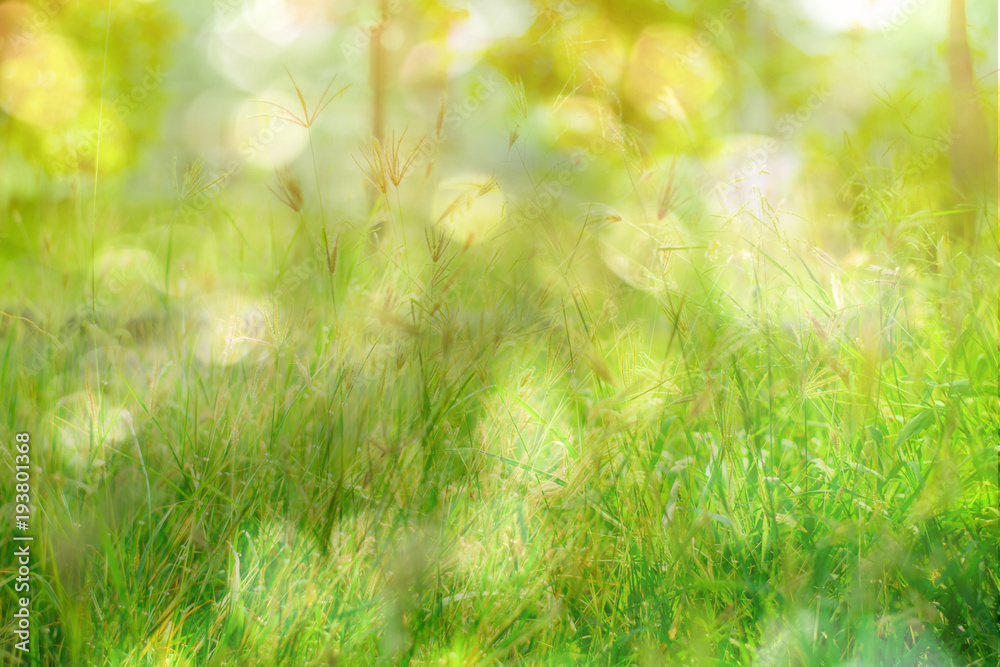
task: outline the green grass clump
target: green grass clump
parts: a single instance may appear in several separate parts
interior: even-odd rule
[[[931,255],[905,248],[840,263],[760,219],[709,245],[681,230],[640,288],[622,278],[608,257],[607,233],[621,218],[597,225],[550,218],[546,230],[515,215],[500,220],[483,239],[459,243],[429,220],[423,246],[415,224],[385,204],[379,237],[367,222],[317,230],[315,219],[293,217],[283,233],[217,216],[201,219],[220,272],[146,275],[119,261],[96,313],[68,291],[65,304],[45,301],[61,276],[25,259],[23,301],[4,314],[1,405],[8,429],[33,432],[37,511],[35,519],[37,654],[42,664],[989,664],[997,656],[996,259],[940,240]],[[196,250],[181,233],[172,241],[174,259]],[[132,256],[151,257],[157,247],[139,238]],[[406,256],[399,251],[403,224],[412,225]]]

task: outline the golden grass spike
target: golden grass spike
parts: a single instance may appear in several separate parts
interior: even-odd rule
[[[303,194],[300,181],[292,174],[291,170],[286,167],[276,172],[277,180],[277,190],[269,186],[269,188],[281,202],[297,213],[302,211],[304,202]]]
[[[435,130],[435,136],[439,143],[441,137],[446,108],[446,96],[442,95],[441,102],[436,121]]]
[[[514,145],[520,136],[519,131],[519,126],[515,125],[513,130],[509,134],[509,138],[508,151]]]
[[[324,253],[328,270],[331,274],[335,272],[337,263],[340,234],[338,233],[334,240],[332,251],[329,249],[328,237],[325,227],[322,231],[322,239],[324,247]]]

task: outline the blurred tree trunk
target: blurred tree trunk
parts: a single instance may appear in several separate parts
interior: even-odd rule
[[[386,65],[386,56],[382,38],[382,34],[389,19],[388,8],[388,0],[380,0],[379,23],[372,35],[371,46],[371,83],[373,90],[372,129],[374,137],[381,143],[384,137],[385,115]]]
[[[388,9],[388,0],[379,0],[378,24],[371,36],[370,47],[370,66],[369,75],[372,92],[372,135],[381,147],[384,141],[385,129],[385,94],[387,86],[386,77],[386,55],[382,37],[389,18]],[[369,204],[373,204],[379,198],[380,194],[372,184],[366,181],[365,188]]]
[[[958,200],[964,203],[973,203],[982,198],[991,186],[990,169],[994,156],[990,146],[992,142],[977,95],[968,38],[964,0],[950,0],[949,59],[952,102],[952,131],[955,137],[950,149],[952,183]],[[975,213],[957,216],[956,233],[967,237],[972,235],[975,218]]]

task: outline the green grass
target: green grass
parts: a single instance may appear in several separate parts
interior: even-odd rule
[[[672,227],[675,246],[639,290],[607,268],[607,229],[549,213],[544,225],[509,214],[479,243],[459,244],[413,213],[402,254],[401,207],[385,198],[370,221],[323,226],[315,212],[289,212],[270,200],[243,202],[240,215],[220,204],[183,225],[175,212],[151,210],[142,236],[111,228],[125,212],[103,201],[97,253],[126,249],[138,258],[132,266],[116,254],[92,295],[82,275],[48,258],[87,256],[84,236],[52,234],[71,214],[42,208],[30,226],[31,249],[5,261],[11,269],[3,322],[0,407],[6,432],[29,431],[33,444],[35,665],[638,664],[883,665],[995,664],[997,656],[997,265],[995,253],[942,239],[933,220],[896,245],[869,239],[865,256],[838,257],[785,237],[770,220],[731,221],[714,236]],[[4,585],[3,633],[11,637],[13,593]],[[12,459],[4,472],[4,495],[12,486]],[[380,240],[369,230],[382,219]]]
[[[400,68],[400,100],[380,92],[370,140],[352,136],[368,119],[367,85],[391,92],[388,64],[368,81],[360,60],[303,91],[286,67],[299,106],[257,100],[259,126],[226,169],[199,159],[173,170],[173,198],[160,166],[132,169],[164,155],[141,129],[159,122],[153,99],[215,86],[200,75],[202,43],[178,60],[200,76],[128,107],[110,102],[142,59],[126,43],[154,53],[167,36],[125,27],[132,8],[62,22],[88,59],[88,109],[59,127],[30,126],[29,111],[64,106],[35,90],[50,74],[7,68],[34,100],[4,106],[0,225],[0,392],[2,549],[13,554],[15,433],[31,434],[32,654],[13,650],[16,563],[5,556],[0,574],[0,664],[145,666],[300,665],[629,665],[880,666],[997,665],[999,658],[998,376],[1000,350],[995,171],[977,197],[945,164],[961,154],[948,127],[953,81],[929,65],[924,32],[841,35],[842,52],[804,52],[783,33],[794,20],[718,3],[600,3],[585,10],[572,1],[543,11],[520,38],[497,41],[474,69],[452,80],[430,60]],[[262,131],[278,119],[307,131],[308,149],[265,186],[253,157],[280,134]],[[437,45],[463,13],[429,2],[420,27],[400,8],[396,49]],[[61,136],[107,108],[120,116],[100,155]],[[773,186],[788,202],[757,201],[721,216],[711,183],[737,181],[756,194]],[[59,153],[68,177],[31,166]],[[180,99],[174,126],[201,123]],[[874,70],[843,86],[845,74],[869,59]],[[224,134],[221,114],[196,135]],[[506,91],[492,89],[502,72],[512,75]]]

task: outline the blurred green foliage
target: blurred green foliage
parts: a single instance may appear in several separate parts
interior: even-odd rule
[[[100,2],[0,3],[0,258],[5,282],[0,313],[0,417],[8,431],[31,431],[37,497],[34,609],[40,664],[189,665],[230,664],[642,664],[858,665],[996,663],[998,513],[995,459],[997,345],[996,174],[991,163],[971,186],[953,177],[958,144],[971,138],[954,122],[956,85],[949,68],[948,3],[676,0],[173,1],[104,4]],[[996,119],[996,5],[985,0],[967,3],[973,89],[984,118]],[[0,629],[10,637],[12,595],[0,594]],[[976,141],[995,152],[997,126],[989,121]],[[0,505],[9,497],[11,465],[0,469]]]
[[[5,2],[0,5],[0,61],[4,69],[4,111],[1,115],[5,140],[2,158],[10,171],[20,171],[29,164],[55,177],[94,172],[100,133],[102,170],[110,175],[134,164],[141,147],[158,139],[166,98],[163,87],[168,71],[169,53],[176,33],[174,17],[164,4],[132,1],[112,4],[111,20],[92,3],[53,0],[48,2]]]

